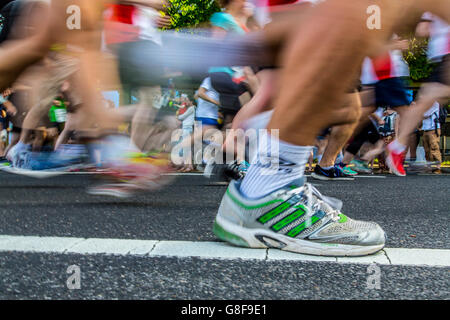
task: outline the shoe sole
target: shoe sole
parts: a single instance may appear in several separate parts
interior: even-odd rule
[[[354,170],[359,174],[373,174],[373,171],[368,171],[360,170],[356,171],[358,170]]]
[[[249,229],[229,222],[218,215],[214,223],[213,232],[219,239],[237,246],[252,248],[273,248],[296,253],[323,256],[343,257],[344,256],[365,256],[376,253],[384,248],[385,244],[365,246],[334,244],[325,244],[304,240],[291,238],[286,236],[277,234],[264,229]]]
[[[69,174],[71,173],[70,170],[84,168],[81,166],[75,166],[63,167],[55,169],[41,170],[35,170],[23,169],[10,166],[6,166],[4,167],[0,167],[0,171],[1,170],[8,173],[20,175],[38,179],[46,179]]]
[[[312,173],[311,176],[315,179],[325,181],[353,181],[356,179],[353,177],[347,177],[331,178],[316,174],[317,173]]]
[[[114,184],[108,184],[112,188],[104,187],[91,187],[86,190],[87,193],[91,195],[102,196],[110,196],[124,199],[125,198],[130,198],[146,192],[149,192],[162,189],[162,188],[171,183],[174,179],[173,177],[165,176],[161,176],[155,181],[150,180],[145,182],[145,184],[139,186],[135,184],[131,183],[127,184],[122,183]],[[123,189],[128,187],[127,192]],[[117,186],[116,189],[112,187]]]
[[[92,189],[88,189],[87,192],[88,194],[98,196],[110,196],[118,198],[124,199],[132,197],[132,193],[131,195],[130,193],[117,190],[99,189],[98,190]]]

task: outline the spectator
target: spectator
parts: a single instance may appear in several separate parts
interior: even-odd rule
[[[437,162],[437,167],[432,171],[437,174],[441,173],[441,168],[442,156],[440,150],[440,130],[439,115],[440,105],[436,101],[432,108],[429,109],[424,115],[424,119],[422,123],[423,139],[423,144],[425,151],[426,160],[432,162]]]
[[[7,148],[8,136],[8,132],[10,120],[10,117],[16,115],[17,111],[16,107],[8,100],[12,93],[12,89],[6,89],[0,96],[0,157],[4,157],[6,146]]]
[[[219,94],[221,108],[221,112],[224,116],[224,125],[230,125],[234,117],[241,107],[239,97],[249,90],[246,83],[241,80],[244,73],[243,68],[239,67],[215,67],[209,69],[210,75],[210,79],[212,86]],[[224,11],[213,14],[210,20],[214,37],[224,37],[229,33],[240,34],[242,35],[250,31],[247,26],[250,11],[245,0],[225,0],[220,3]]]
[[[399,117],[398,113],[388,108],[383,113],[382,120],[383,126],[380,126],[379,131],[384,140],[384,145],[386,146],[390,143],[395,140],[395,138],[398,134]],[[388,170],[384,157],[380,155],[379,159],[380,171],[383,172]]]
[[[177,119],[182,122],[182,128],[181,145],[187,147],[191,145],[190,143],[194,129],[195,113],[195,107],[192,101],[186,94],[182,94],[181,99],[181,108],[177,112]],[[183,148],[181,151],[182,153],[184,166],[178,171],[187,172],[193,171],[192,158],[192,153],[190,152],[184,155],[183,151],[187,149]]]

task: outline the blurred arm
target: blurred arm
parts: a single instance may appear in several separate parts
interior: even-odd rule
[[[206,93],[207,92],[205,88],[201,87],[198,92],[198,97],[204,100],[214,104],[220,106],[220,102],[217,101],[209,97]]]
[[[419,23],[416,29],[416,36],[426,38],[430,36],[430,32],[431,24],[429,21],[423,21]]]

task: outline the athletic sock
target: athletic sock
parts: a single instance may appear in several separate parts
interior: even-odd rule
[[[407,147],[404,145],[398,142],[398,140],[394,140],[389,146],[389,149],[394,152],[397,153],[401,153],[405,151]]]
[[[276,139],[269,136],[267,140],[261,138],[258,149],[257,157],[250,166],[246,175],[241,184],[240,189],[243,195],[249,198],[256,199],[263,197],[293,182],[302,178],[304,174],[305,167],[308,161],[312,147],[308,146],[297,146],[280,140],[276,141]],[[279,146],[279,151],[277,156],[274,146],[278,142]]]
[[[335,166],[331,166],[323,167],[325,166],[320,166],[321,168],[325,170],[329,170],[333,168]]]

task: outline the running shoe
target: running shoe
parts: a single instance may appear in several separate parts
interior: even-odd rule
[[[0,157],[0,166],[9,166],[11,165],[9,161],[6,157]]]
[[[33,170],[56,170],[61,169],[61,171],[68,171],[75,170],[85,165],[88,158],[86,150],[83,145],[65,145],[54,151],[32,152],[28,153],[27,159],[23,168]]]
[[[8,154],[8,158],[10,159],[10,166],[4,166],[4,170],[11,173],[42,179],[49,178],[75,171],[81,170],[87,166],[86,162],[87,156],[83,146],[71,145],[55,151],[51,148],[47,147],[43,147],[41,152],[33,152],[30,145],[18,143]]]
[[[111,196],[121,198],[128,198],[144,192],[157,190],[170,183],[174,178],[168,175],[172,170],[170,164],[169,155],[165,153],[159,153],[145,154],[136,153],[129,154],[129,158],[109,167],[104,169],[105,171],[96,177],[97,181],[95,184],[87,189],[87,193],[93,195]]]
[[[395,175],[400,176],[406,176],[406,172],[404,168],[405,152],[403,152],[399,153],[392,150],[391,149],[390,145],[388,145],[385,152],[386,152],[385,156],[387,165]]]
[[[337,165],[340,167],[344,174],[348,175],[349,176],[355,176],[359,173],[353,170],[347,165],[346,165],[342,162]]]
[[[240,182],[236,181],[231,182],[223,198],[214,223],[213,231],[218,238],[222,240],[238,246],[254,248],[274,248],[297,253],[328,256],[359,256],[372,254],[382,249],[385,244],[385,233],[377,223],[352,220],[339,211],[343,204],[339,200],[321,195],[319,191],[309,184],[305,183],[303,178],[289,185],[278,190],[263,198],[255,200],[246,198],[239,192]]]
[[[351,163],[353,166],[353,170],[358,173],[368,174],[372,174],[372,170],[369,167],[368,163],[364,162],[366,161],[358,160],[355,159],[351,161]]]
[[[229,182],[232,180],[239,180],[243,178],[245,174],[240,168],[240,164],[235,160],[234,162],[222,164],[218,164],[213,161],[208,162],[204,170],[203,174],[206,178],[210,179],[214,179],[218,181]]]
[[[22,143],[23,142],[18,142],[17,144],[12,147],[6,155],[7,160],[9,160],[12,166],[15,167],[21,167],[24,162],[24,159],[29,152],[31,152],[31,145]]]
[[[333,180],[334,181],[349,181],[354,180],[354,177],[344,173],[342,169],[337,165],[329,169],[324,169],[318,165],[317,164],[311,176],[315,179],[320,180],[329,181]]]
[[[407,174],[420,174],[420,173],[424,174],[428,173],[432,173],[433,168],[432,166],[436,163],[431,162],[423,161],[425,162],[413,161],[405,161],[405,163],[404,167]]]

